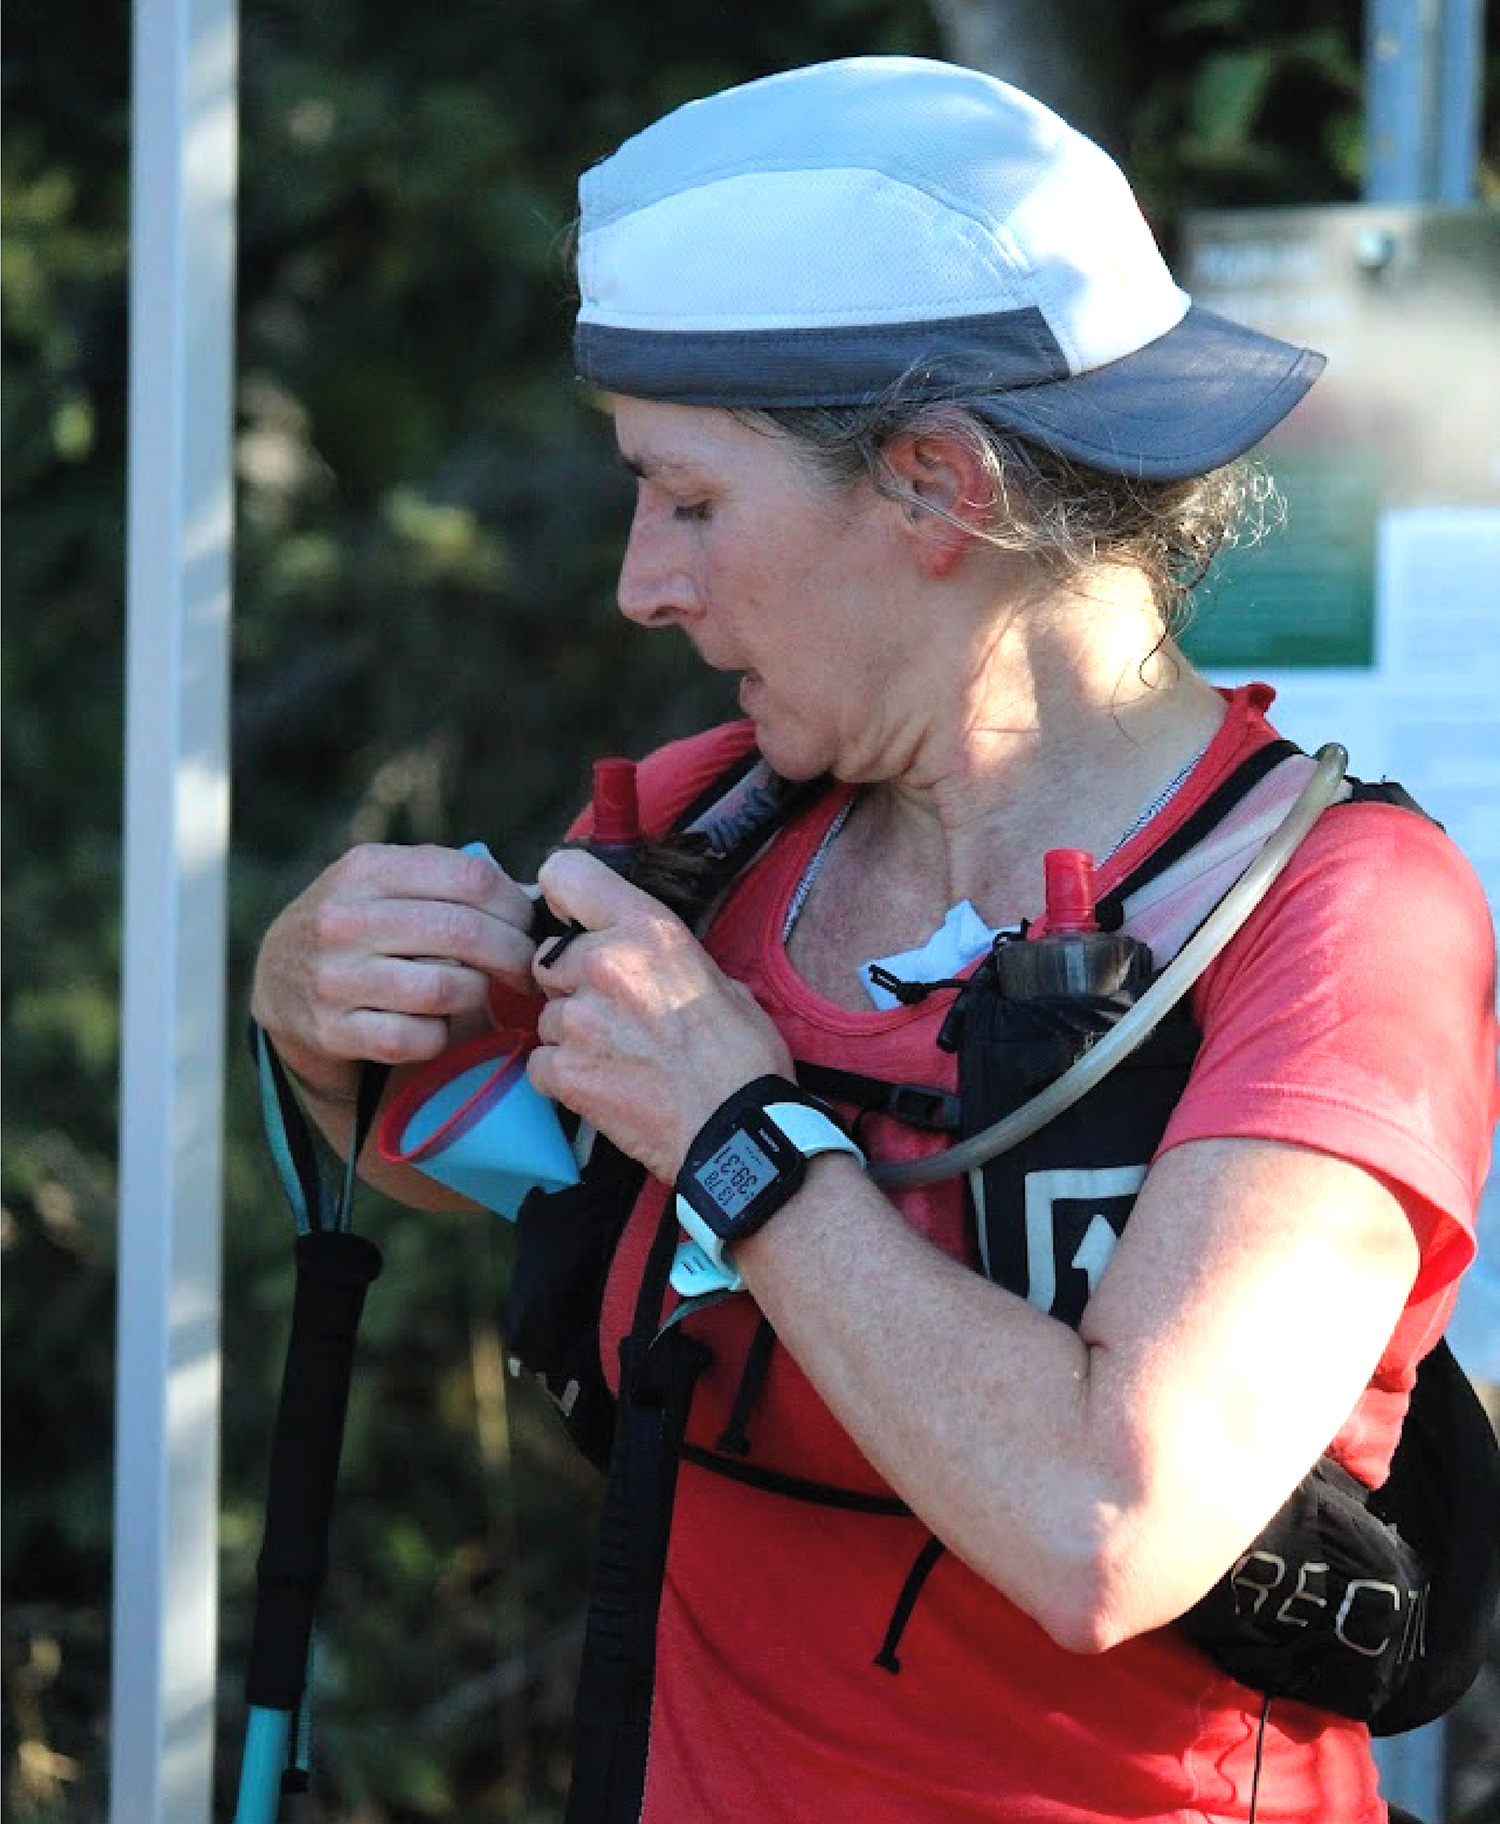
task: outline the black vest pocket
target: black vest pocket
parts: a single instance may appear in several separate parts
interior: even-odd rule
[[[1197,1029],[1181,1002],[1142,1043],[1085,1096],[1027,1139],[968,1175],[973,1257],[985,1275],[1075,1328],[1129,1216],[1150,1160],[1186,1083],[1198,1043]],[[1044,1089],[1116,1024],[1130,1006],[1125,996],[1014,999],[982,991],[966,1007],[958,1051],[964,1137],[981,1131]]]
[[[521,1204],[516,1219],[516,1252],[503,1323],[508,1348],[524,1367],[536,1374],[562,1414],[573,1442],[601,1469],[609,1466],[616,1407],[599,1360],[599,1322],[605,1283],[614,1250],[644,1179],[644,1170],[600,1139],[595,1144],[595,1155],[580,1182],[555,1192],[532,1191]]]

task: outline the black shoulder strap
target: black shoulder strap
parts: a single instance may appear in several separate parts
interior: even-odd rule
[[[1415,813],[1441,829],[1442,825],[1397,782],[1388,780],[1372,782],[1350,777],[1348,781],[1350,788],[1350,802],[1357,803],[1375,802],[1388,804]]]
[[[1285,760],[1304,752],[1294,742],[1277,738],[1251,754],[1192,812],[1172,835],[1149,854],[1118,886],[1099,900],[1095,913],[1101,928],[1109,932],[1121,928],[1125,901],[1201,843],[1250,790]]]
[[[681,809],[673,821],[673,830],[693,829],[717,806],[722,802],[732,789],[763,763],[757,749],[752,746],[718,774]]]
[[[763,848],[800,810],[830,788],[830,776],[822,775],[807,781],[789,781],[777,775],[754,750],[737,760],[685,807],[673,824],[674,836],[701,838],[708,850],[700,912],[706,913]]]
[[[708,1349],[675,1324],[658,1328],[677,1237],[674,1203],[669,1197],[648,1256],[631,1330],[621,1346],[621,1379],[607,1489],[602,1511],[574,1715],[576,1747],[564,1824],[638,1824],[644,1790],[655,1679],[656,1635],[678,1471],[695,1384],[710,1357]]]

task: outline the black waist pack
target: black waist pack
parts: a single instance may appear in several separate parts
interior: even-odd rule
[[[1366,1722],[1377,1736],[1399,1734],[1442,1716],[1469,1689],[1483,1664],[1500,1587],[1500,1456],[1487,1415],[1444,1341],[1423,1359],[1389,1477],[1374,1493],[1324,1457],[1230,1571],[1176,1624],[1220,1669],[1260,1692],[1305,1702]]]
[[[1326,1456],[1312,1468],[1274,1519],[1205,1596],[1175,1625],[1226,1674],[1264,1694],[1305,1702],[1365,1722],[1376,1735],[1404,1732],[1442,1715],[1472,1684],[1483,1662],[1500,1589],[1500,1449],[1485,1411],[1445,1342],[1422,1362],[1389,1478],[1373,1493]],[[970,1177],[975,1252],[982,1270],[1044,1311],[1075,1327],[1126,1221],[1197,1052],[1197,1030],[1181,1003],[1145,1042],[1072,1107]],[[978,1132],[1049,1083],[1121,1017],[1134,994],[1016,999],[983,990],[970,994],[955,1025],[964,1133]]]

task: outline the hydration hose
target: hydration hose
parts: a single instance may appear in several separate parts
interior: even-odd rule
[[[1343,786],[1349,756],[1343,746],[1330,742],[1317,750],[1313,775],[1254,858],[1166,968],[1119,1021],[1080,1058],[1036,1096],[995,1123],[941,1153],[918,1160],[870,1165],[869,1178],[886,1190],[904,1189],[931,1184],[973,1171],[1029,1137],[1084,1096],[1127,1055],[1141,1045],[1251,916],[1321,813],[1336,800]]]

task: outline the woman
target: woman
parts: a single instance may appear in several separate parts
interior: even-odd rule
[[[1347,804],[1321,818],[1274,889],[1191,995],[1202,1045],[1132,1206],[1059,1252],[1061,1202],[1039,1211],[1020,1285],[981,1273],[959,1182],[886,1196],[832,1121],[794,1116],[806,1168],[783,1179],[760,1154],[725,1245],[705,1160],[771,1106],[798,1106],[798,1065],[953,1090],[954,1058],[936,1042],[957,994],[1001,931],[1044,933],[1043,854],[1064,847],[1097,857],[1096,896],[1126,882],[1272,734],[1263,688],[1220,694],[1183,660],[1168,625],[1248,485],[1228,465],[1297,403],[1322,362],[1194,309],[1172,283],[1122,177],[1104,155],[1026,97],[975,72],[909,59],[860,59],[790,72],[678,109],[583,179],[578,369],[605,396],[638,491],[618,601],[633,622],[683,632],[706,664],[739,675],[743,721],[655,755],[640,774],[647,827],[659,832],[752,745],[784,780],[828,782],[807,796],[698,932],[583,851],[558,851],[540,870],[540,893],[581,935],[536,953],[532,897],[486,858],[433,849],[359,849],[325,873],[270,929],[257,970],[254,1010],[335,1140],[361,1058],[415,1065],[483,1022],[492,986],[541,995],[530,1078],[650,1174],[611,1264],[600,1343],[612,1371],[667,1199],[746,1289],[683,1320],[711,1357],[694,1393],[662,1593],[643,1810],[646,1819],[1270,1819],[1373,1824],[1384,1816],[1365,1727],[1303,1703],[1266,1704],[1168,1627],[1224,1575],[1324,1450],[1368,1486],[1383,1479],[1418,1360],[1440,1334],[1466,1261],[1494,1115],[1493,947],[1479,886],[1434,825],[1392,804]],[[1162,966],[1308,774],[1300,757],[1272,768],[1225,821],[1217,864],[1199,852],[1125,914]],[[881,1113],[859,1123],[860,1150],[875,1162],[947,1144]],[[814,1485],[848,1498],[813,1508],[793,1495]],[[1442,969],[1409,969],[1409,931]]]

